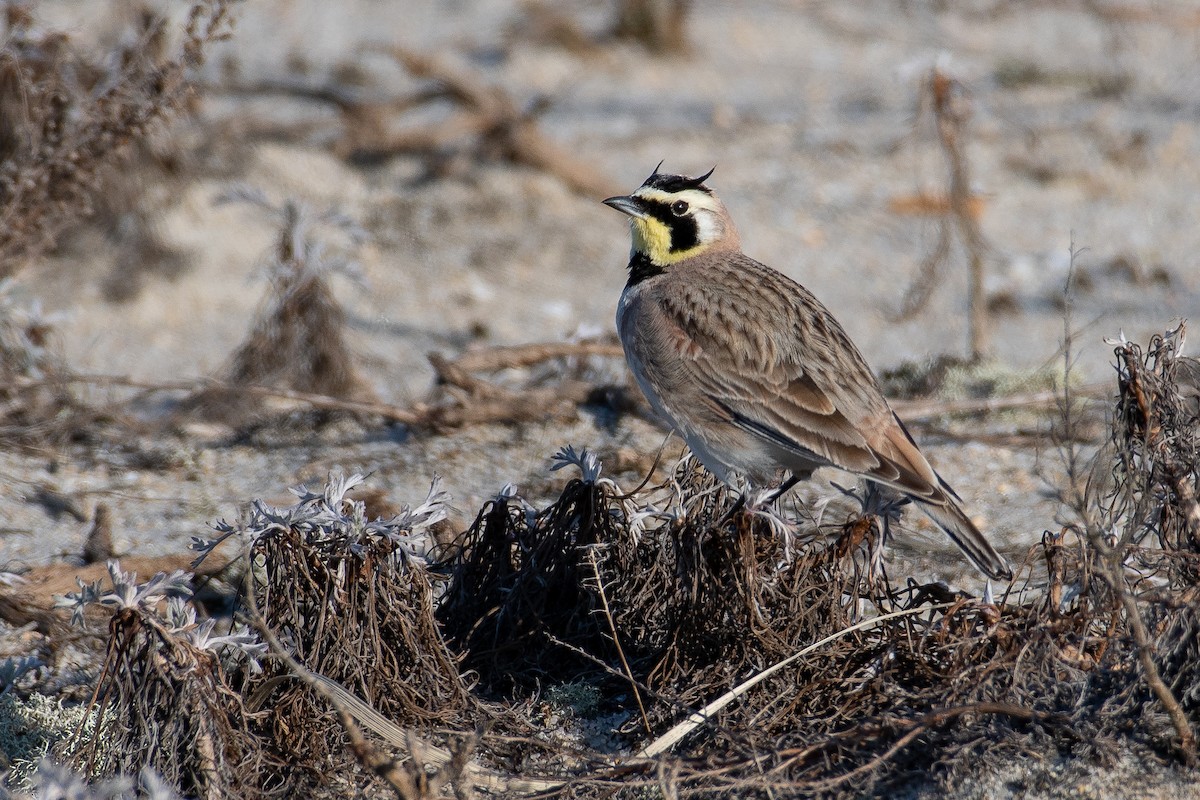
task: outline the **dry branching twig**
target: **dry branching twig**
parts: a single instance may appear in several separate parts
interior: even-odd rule
[[[247,91],[297,94],[335,104],[343,114],[343,133],[334,148],[344,158],[372,162],[406,153],[421,156],[434,175],[459,162],[505,161],[553,174],[577,192],[598,198],[617,192],[619,188],[540,131],[537,118],[549,107],[542,99],[524,109],[508,91],[487,81],[480,73],[442,57],[419,53],[395,45],[383,49],[425,86],[410,96],[381,98],[362,95],[339,88],[327,89],[277,84],[243,88]],[[454,112],[432,123],[413,123],[405,120],[406,113],[443,100],[452,103]]]
[[[916,209],[924,213],[938,211],[940,221],[937,242],[920,267],[917,277],[906,292],[895,318],[901,320],[910,319],[925,307],[939,283],[938,277],[950,254],[953,232],[956,228],[968,258],[968,349],[972,360],[979,361],[989,355],[991,330],[984,281],[985,262],[989,248],[977,222],[983,205],[972,193],[969,163],[965,151],[965,134],[970,115],[970,107],[962,85],[939,66],[934,66],[922,86],[922,105],[931,108],[940,146],[948,167],[948,188],[946,199],[921,197],[918,203],[906,201],[893,207],[906,213]]]
[[[490,84],[480,75],[461,65],[450,64],[446,59],[392,46],[386,51],[415,78],[432,82],[458,107],[458,111],[447,119],[427,127],[411,127],[395,132],[371,154],[414,152],[435,155],[443,161],[453,157],[453,151],[474,153],[472,160],[501,160],[530,167],[556,176],[577,192],[601,198],[619,190],[613,183],[544,135],[537,126],[538,117],[549,105],[541,100],[524,110],[504,88]]]
[[[574,418],[581,405],[607,405],[618,411],[627,411],[640,407],[626,384],[617,386],[604,384],[595,372],[596,358],[620,358],[623,354],[619,345],[601,341],[499,347],[470,351],[452,361],[437,354],[428,355],[437,375],[438,385],[433,398],[423,406],[428,425],[437,429],[449,429],[484,423],[513,423]],[[537,366],[519,386],[473,375],[515,370],[525,370]]]
[[[140,390],[143,396],[154,393],[188,393],[180,409],[185,413],[196,409],[209,416],[239,421],[243,413],[268,401],[301,408],[379,418],[423,430],[444,431],[479,424],[504,424],[574,418],[580,406],[605,406],[616,412],[644,412],[644,404],[625,382],[614,383],[605,364],[624,358],[620,346],[606,341],[575,341],[473,349],[452,360],[435,354],[429,356],[439,380],[430,399],[401,407],[365,397],[341,397],[283,386],[210,379],[147,381],[116,375],[76,374],[64,368],[50,375],[37,371],[14,375],[9,387],[12,397],[26,404],[60,391],[64,402],[75,402],[66,388],[73,385]],[[269,318],[255,328],[266,336],[250,336],[227,371],[245,376],[254,364],[276,377],[282,368],[262,342],[283,337],[270,331]],[[301,376],[316,372],[337,387],[336,377],[347,375],[346,365],[331,371],[328,358],[308,358],[310,370],[290,369]],[[62,432],[78,431],[81,413],[100,414],[77,403],[61,414]],[[0,426],[0,440],[9,433],[35,434],[39,429],[15,424],[9,429]],[[331,316],[286,314],[292,324],[304,319],[329,324]],[[336,354],[337,338],[315,351],[328,357]],[[297,345],[307,340],[303,330],[293,330],[287,340]],[[14,401],[7,409],[13,414],[30,412],[27,406]],[[343,349],[339,357],[351,364],[350,374],[356,376],[353,356]],[[521,375],[519,380],[498,380],[494,374]],[[105,413],[116,414],[122,406],[112,404]],[[56,406],[48,406],[44,413],[55,414]],[[264,366],[258,357],[272,356]],[[0,337],[5,333],[0,316]]]

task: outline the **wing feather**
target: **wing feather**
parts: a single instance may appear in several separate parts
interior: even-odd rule
[[[735,269],[741,280],[735,291],[718,292],[703,276],[703,269],[692,270],[697,279],[674,281],[671,291],[656,298],[675,349],[683,358],[689,379],[722,410],[732,423],[801,458],[819,457],[820,462],[851,471],[928,499],[937,494],[938,481],[933,470],[892,413],[869,367],[840,324],[812,294],[791,280],[741,254],[720,254],[713,257],[736,260]]]

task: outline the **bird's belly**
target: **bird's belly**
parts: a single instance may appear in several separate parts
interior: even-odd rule
[[[671,425],[674,430],[682,437],[698,460],[721,481],[730,484],[734,473],[738,473],[759,486],[774,482],[780,465],[773,459],[762,441],[714,415],[701,415],[694,409],[685,409],[671,397],[662,396],[655,385],[645,377],[645,365],[639,362],[636,354],[627,348],[626,355],[639,387],[656,413]]]
[[[654,348],[644,352],[634,328],[637,315],[640,311],[636,292],[624,292],[617,309],[617,326],[629,366],[639,387],[656,413],[669,423],[684,440],[703,465],[719,479],[729,484],[735,472],[760,485],[774,482],[780,467],[763,441],[723,419],[705,403],[698,387],[678,383],[673,364],[656,362]]]

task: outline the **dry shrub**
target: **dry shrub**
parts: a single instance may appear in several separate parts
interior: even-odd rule
[[[1124,340],[1114,343],[1119,392],[1113,415],[1111,442],[1097,459],[1084,491],[1078,497],[1079,527],[1093,551],[1096,594],[1106,593],[1109,605],[1123,613],[1132,643],[1129,670],[1142,672],[1146,685],[1134,684],[1108,701],[1115,716],[1133,717],[1148,728],[1161,727],[1163,712],[1170,718],[1180,751],[1191,762],[1197,757],[1192,726],[1200,693],[1200,670],[1196,666],[1200,579],[1200,410],[1195,402],[1194,363],[1177,355],[1183,348],[1186,327],[1182,324],[1167,334],[1153,337],[1146,348]]]
[[[190,11],[182,40],[175,52],[169,52],[163,19],[144,12],[137,35],[117,53],[86,57],[66,33],[37,29],[27,9],[13,3],[5,8],[7,30],[0,56],[0,221],[0,277],[13,274],[52,245],[65,228],[93,211],[93,201],[125,178],[120,171],[132,145],[146,142],[156,125],[184,108],[189,96],[188,71],[202,64],[211,45],[229,34],[231,0],[199,0]]]
[[[631,669],[638,682],[672,699],[649,712],[659,723],[711,697],[751,670],[790,655],[805,644],[845,627],[856,616],[858,600],[882,589],[881,572],[868,569],[859,546],[878,540],[878,529],[868,516],[820,531],[812,520],[798,521],[765,506],[746,514],[729,514],[735,498],[690,458],[681,463],[668,489],[670,514],[646,505],[646,494],[623,495],[601,472],[595,456],[566,448],[556,456],[556,468],[575,463],[584,474],[568,483],[557,502],[537,513],[507,489],[485,506],[448,561],[453,578],[438,612],[448,633],[487,686],[499,690],[527,688],[537,682],[575,681],[586,671],[602,681]],[[800,548],[802,539],[845,534],[841,547]]]
[[[264,621],[307,668],[337,682],[395,722],[424,727],[458,721],[472,702],[465,679],[460,677],[458,660],[446,647],[434,618],[435,577],[428,568],[425,555],[432,541],[431,527],[445,517],[445,497],[436,479],[425,502],[415,508],[404,507],[390,519],[367,519],[365,504],[346,495],[364,479],[360,475],[334,476],[320,494],[297,489],[298,503],[279,510],[256,501],[236,524],[218,523],[219,539],[197,544],[201,550],[210,550],[230,535],[242,538],[252,565],[251,586]],[[246,692],[270,695],[271,714],[264,733],[285,758],[317,780],[328,778],[330,766],[346,766],[340,728],[325,702],[299,683],[275,681],[287,668],[273,666],[246,681]]]
[[[654,506],[647,491],[623,496],[587,454],[561,453],[559,463],[576,463],[583,472],[551,507],[538,512],[507,491],[486,506],[449,562],[454,576],[438,614],[485,687],[519,693],[534,685],[583,681],[607,686],[608,701],[632,714],[634,701],[645,705],[641,725],[658,734],[736,684],[818,640],[876,614],[899,613],[899,618],[838,637],[713,713],[671,755],[614,776],[594,771],[578,772],[563,791],[574,797],[604,796],[616,786],[658,786],[669,796],[753,797],[856,796],[893,793],[917,786],[955,786],[1020,758],[1053,754],[1105,764],[1130,747],[1144,758],[1189,757],[1188,736],[1200,699],[1196,502],[1196,404],[1189,384],[1178,390],[1171,337],[1158,338],[1146,353],[1125,342],[1117,351],[1120,394],[1113,429],[1114,445],[1095,466],[1086,524],[1046,535],[1027,557],[1025,577],[1003,598],[978,601],[936,585],[891,587],[872,554],[897,509],[870,499],[843,523],[801,518],[750,502],[750,512],[730,516],[731,496],[688,463],[678,468],[669,501]]]
[[[232,192],[229,199],[253,203],[279,219],[280,231],[268,271],[271,289],[247,336],[222,370],[221,385],[204,389],[184,403],[184,409],[198,410],[207,416],[238,422],[260,409],[263,395],[245,389],[271,387],[354,401],[371,401],[375,395],[360,376],[345,335],[346,312],[331,290],[330,277],[339,271],[356,277],[353,253],[365,236],[355,223],[334,210],[318,214],[300,202],[289,200],[276,207],[259,192],[244,187]],[[340,248],[328,244],[335,237],[341,237]]]
[[[98,580],[70,598],[76,621],[83,622],[85,607],[96,604],[112,610],[107,649],[92,706],[97,734],[89,741],[74,741],[64,750],[73,766],[96,778],[135,773],[148,765],[187,796],[215,798],[260,796],[262,753],[241,696],[226,683],[226,666],[255,659],[265,649],[247,632],[214,633],[214,621],[198,622],[190,598],[189,576],[182,572],[160,573],[144,584],[138,584],[136,575],[123,572],[117,562],[108,562],[112,588],[105,591]],[[230,661],[222,663],[222,650]]]
[[[529,688],[540,680],[568,680],[589,662],[586,654],[601,648],[606,631],[596,613],[601,604],[589,584],[596,574],[588,565],[587,548],[607,545],[627,553],[629,541],[611,507],[615,501],[615,484],[599,478],[599,463],[586,450],[581,456],[569,447],[557,455],[554,469],[578,463],[585,475],[567,482],[557,502],[537,514],[507,486],[483,509],[452,550],[445,566],[453,576],[437,612],[449,638],[469,655],[467,665],[479,671],[483,683],[494,689]],[[581,648],[585,654],[582,663],[570,647]]]

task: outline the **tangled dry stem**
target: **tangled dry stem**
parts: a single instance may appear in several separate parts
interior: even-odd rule
[[[950,256],[954,230],[957,230],[967,257],[968,279],[968,350],[973,361],[980,361],[990,352],[991,327],[984,281],[988,245],[977,221],[983,206],[977,196],[972,194],[970,164],[966,154],[965,140],[970,114],[969,102],[963,85],[939,66],[934,66],[922,83],[921,106],[930,108],[941,149],[947,165],[947,190],[944,198],[935,198],[931,204],[927,198],[919,198],[920,211],[936,210],[940,219],[936,243],[920,264],[917,277],[906,291],[895,320],[910,319],[926,307],[939,283],[938,278]]]
[[[655,788],[672,797],[848,797],[935,785],[945,789],[1015,758],[1048,752],[1104,762],[1129,746],[1148,758],[1190,758],[1188,737],[1200,706],[1195,516],[1198,411],[1177,384],[1176,336],[1164,336],[1145,349],[1121,342],[1112,443],[1095,464],[1081,524],[1047,532],[1027,556],[1020,578],[999,599],[976,600],[936,584],[895,586],[887,577],[878,547],[898,523],[893,509],[866,492],[861,506],[810,516],[749,500],[746,510],[730,514],[735,497],[689,459],[662,485],[625,492],[604,476],[595,458],[566,449],[557,462],[581,471],[545,509],[533,508],[508,488],[487,504],[458,542],[432,553],[428,529],[440,503],[436,496],[393,521],[365,519],[362,505],[348,497],[358,479],[334,479],[321,495],[304,491],[293,509],[257,508],[250,518],[222,530],[248,536],[253,594],[273,635],[332,693],[287,680],[290,670],[276,665],[263,676],[196,669],[211,706],[194,709],[226,721],[210,734],[217,748],[243,746],[242,697],[270,698],[274,721],[251,726],[257,748],[317,774],[372,775],[385,777],[402,796],[431,796],[431,774],[445,792],[493,789],[587,798]],[[604,713],[624,715],[619,756],[587,751],[565,737],[549,748],[529,735],[541,687],[582,682],[600,688]],[[115,618],[105,682],[110,699],[138,720],[139,682],[159,680],[159,628],[123,611]],[[193,738],[165,749],[205,776],[204,748]],[[699,722],[663,746],[646,744],[703,708]],[[436,725],[464,731],[461,749],[433,746]],[[710,702],[757,674],[762,680],[728,701]],[[169,690],[192,698],[196,685],[176,676]],[[354,726],[371,729],[398,755],[389,755]],[[344,728],[352,751],[340,750]]]
[[[217,650],[209,648],[211,626],[196,623],[195,614],[174,601],[187,594],[185,575],[160,576],[139,587],[135,575],[123,574],[116,562],[110,562],[113,590],[105,595],[98,586],[84,587],[77,601],[79,612],[92,602],[115,607],[108,625],[108,641],[101,672],[90,709],[96,716],[95,737],[89,741],[71,740],[61,753],[86,776],[105,776],[135,772],[148,765],[185,795],[214,800],[257,790],[266,760],[260,741],[252,732],[251,717],[240,694],[231,688]],[[165,616],[159,611],[166,596],[174,598]]]

